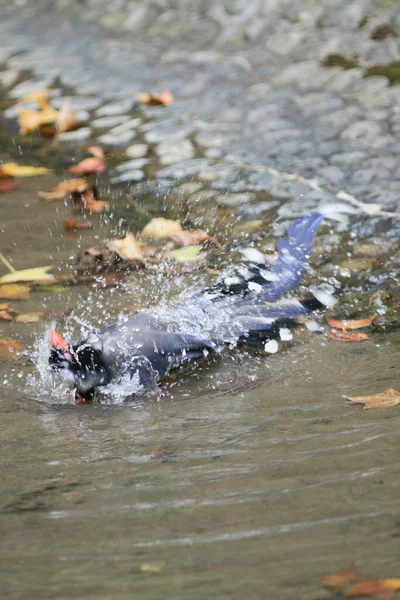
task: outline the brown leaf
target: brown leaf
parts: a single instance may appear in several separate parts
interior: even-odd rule
[[[342,331],[332,330],[328,335],[328,339],[333,339],[342,341],[347,342],[352,342],[369,341],[370,339],[367,334],[363,333],[347,333],[346,331]]]
[[[14,318],[7,309],[0,309],[0,322],[10,322],[14,320]]]
[[[76,129],[80,124],[80,122],[72,108],[71,103],[68,99],[62,106],[59,112],[57,113],[55,121],[57,128],[57,133],[60,133]]]
[[[39,322],[43,317],[43,313],[41,312],[34,312],[30,313],[27,313],[18,315],[15,320],[18,322],[26,323]]]
[[[17,299],[25,300],[30,298],[30,288],[28,285],[19,283],[12,283],[8,284],[0,285],[0,299],[18,300]]]
[[[77,192],[72,192],[71,197],[76,211],[81,212],[102,213],[105,209],[109,207],[109,202],[100,200],[97,200],[96,196],[97,194],[93,186],[89,186],[83,193]]]
[[[183,231],[181,225],[180,220],[173,220],[162,218],[153,218],[144,228],[141,233],[142,236],[147,237],[152,237],[156,239],[168,238],[169,237],[180,234]]]
[[[325,313],[325,318],[328,324],[332,327],[337,329],[341,329],[345,331],[348,329],[357,329],[369,326],[373,321],[376,317],[376,314],[371,315],[371,316],[360,319],[352,320],[336,320],[331,318]]]
[[[107,242],[107,248],[113,252],[116,252],[121,259],[128,260],[137,260],[142,261],[143,257],[141,247],[139,243],[136,239],[132,233],[128,233],[126,237],[122,239],[118,239]]]
[[[4,194],[14,190],[21,186],[23,182],[17,182],[13,179],[12,178],[9,178],[5,179],[0,179],[0,194]],[[1,172],[0,175],[1,177]]]
[[[171,92],[166,87],[161,93],[145,92],[140,92],[136,93],[136,96],[140,102],[150,105],[170,105],[174,103],[174,98]]]
[[[104,171],[106,166],[104,158],[104,154],[102,148],[95,146],[87,150],[95,156],[90,158],[85,159],[73,167],[68,169],[68,173],[77,175],[94,174],[98,174]]]
[[[49,105],[47,103],[40,112],[28,109],[20,109],[18,116],[18,120],[20,127],[20,132],[22,135],[33,132],[41,128],[41,126],[57,122],[58,112]]]
[[[367,596],[383,600],[392,598],[395,592],[400,589],[400,578],[396,578],[392,579],[371,579],[355,585],[348,589],[345,593],[345,597],[350,598],[362,596]]]
[[[64,221],[64,228],[67,232],[68,231],[87,230],[92,228],[92,224],[88,222],[84,223],[79,223],[74,220],[75,219],[69,218]]]
[[[322,584],[327,587],[337,590],[341,590],[346,587],[350,584],[361,581],[364,581],[369,578],[369,576],[358,573],[351,567],[343,570],[344,571],[335,572],[325,576],[322,581]]]
[[[38,192],[38,196],[45,199],[49,201],[56,200],[62,200],[70,195],[75,192],[82,193],[86,191],[91,185],[83,178],[73,179],[67,180],[60,182],[49,192]]]
[[[187,246],[201,244],[207,241],[216,246],[222,248],[215,236],[213,237],[208,234],[202,230],[195,230],[193,231],[183,230],[178,233],[171,236],[172,240],[177,244],[181,246]]]
[[[380,408],[384,408],[394,406],[400,404],[400,393],[391,387],[383,392],[371,395],[359,396],[342,396],[352,402],[364,404],[364,409]]]
[[[14,359],[18,358],[19,354],[23,349],[22,345],[18,342],[14,340],[10,339],[0,339],[0,359]]]

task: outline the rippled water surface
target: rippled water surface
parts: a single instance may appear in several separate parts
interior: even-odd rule
[[[370,342],[349,344],[327,340],[326,335],[301,333],[292,345],[271,358],[227,352],[177,374],[159,394],[126,402],[107,401],[91,406],[75,406],[64,390],[43,379],[46,352],[38,347],[51,318],[43,324],[1,323],[1,337],[14,337],[31,350],[21,360],[0,363],[1,461],[0,513],[1,525],[1,586],[3,599],[83,598],[88,599],[241,598],[319,599],[331,597],[319,583],[323,574],[352,564],[373,575],[398,577],[399,535],[399,410],[364,411],[342,397],[376,392],[398,385],[399,346],[396,332],[374,332]],[[72,237],[64,236],[61,223],[70,211],[63,203],[50,206],[38,202],[35,194],[44,184],[36,179],[14,194],[3,198],[3,253],[12,257],[16,268],[69,260],[77,251],[115,232],[115,221],[105,219],[91,231]],[[74,309],[71,316],[62,322],[64,330],[76,335],[87,325],[116,319],[121,305],[131,305],[173,294],[194,283],[191,276],[176,278],[173,284],[160,282],[156,275],[132,274],[126,288],[100,291],[77,286],[59,291],[35,291],[31,300],[18,302],[18,311]],[[46,189],[58,180],[46,178]]]

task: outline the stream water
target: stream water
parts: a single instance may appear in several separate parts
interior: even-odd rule
[[[75,406],[71,397],[47,374],[44,335],[54,318],[64,333],[76,338],[84,328],[115,320],[124,305],[148,306],[211,282],[205,271],[170,277],[153,272],[131,272],[119,285],[101,289],[82,285],[34,290],[29,299],[10,302],[19,312],[46,311],[46,319],[39,323],[0,323],[0,337],[18,340],[27,351],[19,360],[0,362],[1,462],[0,512],[1,548],[0,588],[2,599],[116,599],[267,598],[315,600],[332,597],[321,585],[322,575],[352,565],[372,575],[397,577],[400,540],[398,408],[365,411],[345,400],[342,395],[362,395],[398,386],[400,347],[395,327],[375,327],[368,342],[350,344],[327,339],[327,333],[300,332],[293,344],[270,357],[229,351],[177,374],[156,396],[123,401],[120,393],[92,406]],[[94,229],[66,236],[62,223],[72,212],[68,203],[44,203],[37,198],[37,191],[50,188],[62,178],[63,161],[72,148],[21,140],[13,124],[2,126],[1,159],[56,168],[55,172],[45,177],[27,180],[19,190],[1,197],[1,250],[17,269],[50,264],[72,269],[77,252],[102,240],[126,233],[128,223],[138,228],[148,219],[117,197],[112,214],[90,217]],[[189,210],[196,224],[212,223],[226,241],[230,235],[225,230],[238,224],[230,210],[200,205]],[[182,202],[169,202],[167,194],[144,196],[140,202],[149,216],[182,216]],[[227,251],[219,260],[227,267],[230,257]],[[111,165],[121,159],[117,154],[110,158]]]

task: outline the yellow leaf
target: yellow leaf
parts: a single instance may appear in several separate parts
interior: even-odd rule
[[[28,177],[46,174],[50,173],[51,169],[46,168],[42,167],[22,166],[15,163],[5,163],[0,166],[0,176],[7,177]]]
[[[15,321],[24,323],[39,322],[43,317],[43,313],[41,312],[34,312],[30,313],[27,313],[18,315],[15,319]]]
[[[380,408],[384,408],[394,406],[400,404],[400,392],[394,389],[390,388],[383,392],[371,395],[359,396],[342,396],[352,402],[364,404],[364,409]]]
[[[341,590],[346,587],[352,583],[364,581],[370,578],[366,575],[358,573],[351,567],[345,569],[342,571],[335,572],[325,576],[322,581],[323,585],[330,588],[337,590]]]
[[[37,281],[35,280],[45,281],[45,280],[49,281],[54,278],[46,272],[51,269],[52,265],[49,266],[32,268],[13,272],[6,275],[0,277],[0,284],[10,283],[14,283],[22,281]]]
[[[107,244],[108,249],[112,251],[117,253],[122,259],[127,260],[143,260],[142,250],[140,245],[132,233],[128,233],[126,237],[122,239],[118,239],[110,241]]]
[[[173,220],[162,218],[153,218],[145,227],[140,234],[145,237],[152,237],[158,239],[166,238],[180,233],[182,230],[180,220]]]
[[[345,597],[350,598],[362,596],[367,596],[382,599],[391,599],[394,593],[400,589],[400,578],[394,578],[392,579],[374,579],[365,581],[362,583],[356,584],[346,591]]]
[[[165,567],[165,562],[163,561],[157,561],[159,562],[145,563],[141,564],[139,568],[140,568],[140,571],[147,573],[160,573]]]
[[[42,109],[46,107],[50,89],[46,88],[41,89],[37,90],[28,94],[21,99],[21,102],[27,102],[29,101],[37,103]]]
[[[4,285],[0,285],[0,298],[13,300],[18,299],[30,299],[30,287],[25,284],[21,284],[11,283]]]
[[[170,252],[169,256],[173,257],[177,262],[194,262],[199,258],[199,254],[201,250],[201,245],[191,245],[193,246],[188,246],[180,248]]]
[[[43,125],[54,123],[57,121],[58,115],[58,111],[54,109],[49,105],[45,105],[41,111],[37,111],[26,109],[21,109],[18,115],[18,119],[20,126],[20,130],[21,134],[29,133],[39,129]]]

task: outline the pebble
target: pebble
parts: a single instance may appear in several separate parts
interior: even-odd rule
[[[25,96],[31,93],[47,87],[51,85],[53,81],[53,77],[49,78],[47,77],[45,78],[31,79],[20,83],[13,88],[8,92],[8,96],[12,98],[20,98]]]
[[[345,176],[343,172],[338,167],[334,165],[323,167],[318,171],[318,175],[323,179],[327,181],[336,187],[339,187],[344,180]]]
[[[110,184],[117,184],[127,182],[140,182],[145,178],[145,174],[142,170],[138,169],[133,169],[133,170],[126,172],[119,176],[114,178],[110,179]]]
[[[217,204],[225,206],[229,206],[234,207],[251,202],[255,199],[255,195],[250,193],[240,193],[236,194],[222,194],[217,196],[216,199]]]
[[[11,69],[8,70],[0,71],[0,81],[3,86],[8,87],[12,86],[18,80],[20,73],[19,71]]]
[[[182,154],[184,158],[188,157],[191,158],[193,154],[194,150],[193,144],[187,138],[182,140],[172,141],[166,140],[160,143],[156,148],[156,155],[161,156],[167,154]]]
[[[346,167],[353,166],[362,163],[368,156],[366,152],[358,151],[353,151],[355,152],[350,152],[338,154],[333,155],[330,160],[331,163],[341,166]]]
[[[135,159],[121,163],[116,167],[116,171],[122,172],[125,171],[135,169],[140,169],[149,163],[149,159],[145,158],[138,158],[140,159]]]
[[[341,138],[348,138],[354,140],[369,138],[373,138],[381,134],[381,128],[379,124],[373,121],[359,121],[354,123],[353,123],[343,130],[341,134]]]
[[[207,148],[204,153],[204,156],[211,159],[217,159],[222,158],[224,154],[222,150],[220,148],[216,148],[210,147],[212,148]]]
[[[135,98],[129,99],[130,98],[117,102],[113,102],[102,106],[98,108],[95,113],[98,117],[119,115],[131,111],[135,103]]]
[[[101,102],[100,98],[93,96],[61,96],[52,100],[52,104],[56,109],[60,109],[66,102],[70,103],[73,110],[92,110],[98,106]]]
[[[164,141],[173,141],[182,139],[187,137],[193,133],[195,127],[191,125],[186,125],[184,126],[175,126],[163,129],[149,131],[145,134],[144,138],[147,143],[158,144]]]
[[[58,135],[57,140],[61,141],[82,143],[86,141],[91,135],[92,131],[90,127],[82,127],[78,129],[73,131],[71,131],[62,133]]]
[[[125,150],[125,154],[129,157],[134,158],[132,159],[141,158],[147,155],[149,147],[145,144],[136,144],[129,147]]]
[[[177,191],[185,195],[190,195],[194,194],[202,189],[203,185],[199,182],[189,182],[181,185],[177,188]]]
[[[98,138],[98,142],[102,144],[114,146],[122,146],[127,144],[135,137],[135,132],[130,130],[126,130],[128,131],[114,132],[110,131],[109,133],[103,135]]]
[[[237,211],[237,215],[244,218],[251,218],[253,219],[260,216],[275,207],[279,206],[279,202],[275,201],[265,201],[261,202],[242,207]]]
[[[157,173],[157,178],[176,179],[180,179],[197,174],[208,167],[209,163],[208,159],[191,159],[189,160],[183,161],[180,163],[169,166],[162,169]]]
[[[114,116],[108,116],[97,118],[91,121],[91,126],[95,128],[107,128],[114,127],[123,123],[126,123],[131,118],[127,115],[118,115]]]

